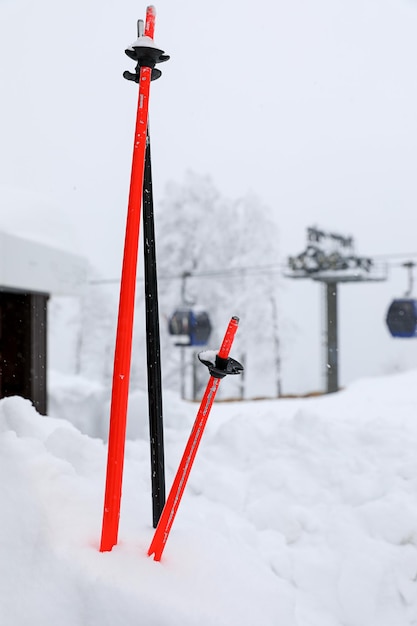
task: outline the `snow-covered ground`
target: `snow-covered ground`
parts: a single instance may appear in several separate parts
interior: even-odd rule
[[[0,401],[0,623],[9,626],[51,625],[70,626],[177,626],[410,626],[417,623],[417,370],[389,377],[361,380],[336,395],[318,398],[215,404],[161,562],[155,562],[145,554],[153,535],[151,524],[150,470],[145,395],[135,394],[130,407],[119,542],[111,553],[99,553],[106,459],[106,443],[85,433],[108,432],[108,398],[101,388],[78,379],[52,379],[51,417],[42,417],[22,398],[7,398]],[[198,408],[167,393],[165,398],[167,483],[169,488]]]

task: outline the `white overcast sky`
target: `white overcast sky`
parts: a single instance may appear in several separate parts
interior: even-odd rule
[[[155,206],[169,180],[181,180],[188,169],[211,177],[223,195],[234,197],[253,191],[269,206],[280,227],[279,256],[301,252],[305,245],[305,228],[312,224],[355,237],[358,252],[366,255],[417,251],[417,3],[410,0],[266,0],[262,3],[232,0],[160,1],[155,3],[157,14],[155,41],[172,59],[161,67],[164,76],[152,85],[150,109]],[[46,231],[48,219],[57,241],[86,252],[105,276],[117,277],[120,273],[137,95],[137,86],[122,79],[122,71],[134,68],[123,49],[136,39],[136,19],[145,17],[146,3],[130,0],[73,0],[70,4],[47,0],[0,0],[0,78],[2,94],[0,124],[0,186],[3,190],[0,225],[16,222],[22,229]],[[379,286],[347,286],[350,316],[360,319],[375,305],[378,309],[369,322],[383,316],[388,299],[406,288],[406,277],[402,270],[393,270],[390,282]],[[302,328],[307,316],[291,310],[293,301],[299,310],[307,299],[309,312],[320,308],[317,284],[287,284],[289,314]],[[6,199],[12,188],[25,196],[24,209],[14,195],[12,215]],[[387,339],[383,328],[375,350]],[[353,363],[347,379],[358,371]],[[314,315],[309,324],[319,324]]]

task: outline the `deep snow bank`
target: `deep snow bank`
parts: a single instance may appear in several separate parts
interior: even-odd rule
[[[0,566],[0,622],[20,626],[57,622],[62,626],[110,624],[200,625],[369,626],[412,626],[417,617],[417,371],[396,376],[360,381],[341,393],[314,399],[215,404],[161,564],[145,557],[152,535],[148,437],[143,393],[134,394],[129,416],[132,439],[127,441],[119,545],[109,554],[98,553],[107,450],[103,441],[83,434],[65,419],[40,417],[26,401],[14,397],[0,401],[0,496],[3,503]],[[165,398],[166,427],[165,432],[167,483],[169,488],[198,408],[168,394]],[[100,409],[92,403],[103,424],[108,422],[107,399]],[[87,382],[79,394],[88,396]],[[68,403],[65,417],[72,418]],[[59,405],[67,405],[63,394]],[[74,405],[74,422],[79,418]]]

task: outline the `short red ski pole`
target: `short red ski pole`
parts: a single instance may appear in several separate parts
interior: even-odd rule
[[[229,324],[219,351],[212,360],[205,360],[204,355],[209,353],[202,353],[199,358],[203,363],[207,365],[211,374],[190,435],[165,505],[148,551],[149,556],[153,554],[155,561],[160,561],[166,543],[178,509],[204,430],[221,378],[228,374],[239,374],[243,369],[242,365],[228,356],[237,330],[239,321],[238,317],[233,317]]]

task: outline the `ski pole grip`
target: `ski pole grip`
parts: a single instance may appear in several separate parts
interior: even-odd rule
[[[229,355],[232,344],[238,327],[239,322],[239,318],[237,316],[233,316],[230,321],[227,329],[222,343],[217,356],[221,359],[227,359]]]

